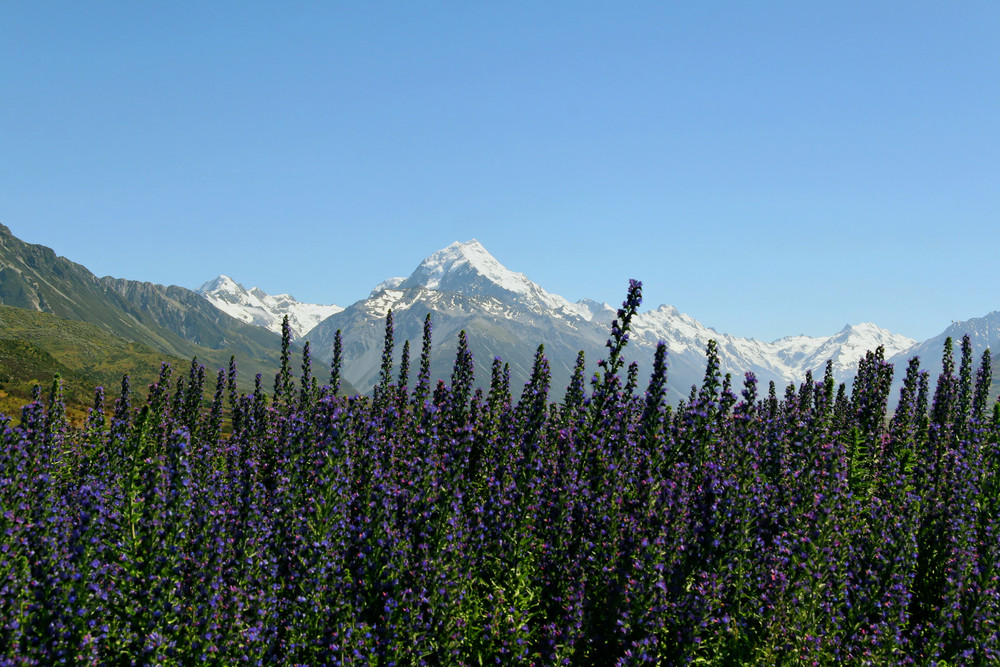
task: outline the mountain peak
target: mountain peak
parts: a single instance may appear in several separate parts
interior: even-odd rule
[[[325,305],[301,303],[288,294],[270,295],[257,287],[253,287],[248,290],[241,284],[226,275],[222,275],[205,283],[196,291],[218,309],[242,321],[264,327],[277,333],[282,332],[282,321],[285,315],[289,316],[292,333],[296,338],[300,338],[323,319],[344,309],[333,304]]]
[[[374,287],[369,294],[369,299],[374,298],[384,291],[398,288],[407,279],[404,277],[393,277],[383,281]]]
[[[858,339],[863,344],[869,344],[872,351],[881,344],[885,347],[887,357],[914,345],[918,342],[904,335],[891,332],[871,322],[862,322],[854,325],[848,324],[834,337],[852,337]]]
[[[473,239],[466,242],[455,242],[425,258],[409,277],[398,282],[394,279],[381,283],[372,293],[373,297],[384,289],[409,290],[423,290],[442,293],[449,292],[459,293],[467,297],[481,297],[511,304],[516,303],[521,307],[537,313],[560,313],[565,316],[590,320],[594,315],[594,309],[584,304],[573,304],[561,296],[549,293],[526,277],[523,273],[511,271],[501,264],[479,241]]]
[[[227,275],[221,274],[214,279],[207,281],[194,291],[201,293],[206,293],[211,292],[215,293],[219,292],[234,293],[245,292],[245,288]]]
[[[476,239],[465,242],[455,242],[425,258],[410,276],[399,285],[400,288],[422,287],[426,289],[440,291],[449,291],[460,287],[468,292],[470,284],[477,283],[479,287],[492,289],[499,288],[504,291],[519,294],[529,293],[540,289],[521,273],[516,273],[507,269]]]

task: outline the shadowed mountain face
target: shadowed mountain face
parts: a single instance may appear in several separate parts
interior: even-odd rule
[[[553,393],[559,395],[571,376],[578,349],[583,349],[594,366],[607,337],[603,327],[587,322],[570,323],[546,320],[494,299],[468,296],[457,293],[431,293],[418,288],[392,293],[384,293],[382,297],[357,303],[320,324],[307,337],[323,358],[329,358],[336,330],[342,329],[344,345],[344,370],[346,378],[363,390],[369,390],[378,379],[385,336],[385,318],[390,301],[393,308],[395,352],[397,366],[404,341],[410,340],[411,367],[415,376],[421,346],[424,317],[430,313],[433,326],[432,377],[449,381],[457,350],[459,331],[466,331],[473,355],[478,386],[488,385],[490,370],[494,357],[501,357],[510,367],[513,391],[517,393],[530,374],[534,353],[539,343],[544,343],[552,373]]]
[[[952,324],[940,334],[920,343],[905,351],[892,357],[887,356],[887,360],[895,364],[897,377],[905,370],[907,361],[916,356],[921,358],[921,369],[930,372],[932,378],[936,377],[942,370],[942,354],[946,337],[952,337],[955,353],[955,361],[957,365],[961,339],[967,334],[970,338],[974,360],[978,364],[984,351],[988,349],[994,352],[1000,350],[1000,311],[994,311],[984,316]]]
[[[991,363],[994,374],[991,391],[991,396],[995,398],[1000,391],[1000,356],[996,353],[1000,352],[1000,311],[994,311],[981,317],[953,323],[940,334],[924,341],[903,352],[890,357],[886,355],[889,362],[894,364],[893,398],[897,397],[905,375],[909,358],[920,357],[920,369],[929,373],[932,392],[935,385],[936,379],[942,370],[942,360],[945,340],[950,337],[953,344],[953,360],[957,371],[961,358],[961,343],[964,336],[969,335],[972,354],[973,368],[978,369],[985,351],[990,350]]]
[[[83,266],[59,256],[45,246],[25,243],[15,237],[7,227],[0,225],[0,304],[48,313],[66,319],[91,323],[126,340],[143,344],[164,355],[189,359],[196,356],[208,367],[221,368],[227,366],[231,355],[236,355],[243,376],[263,373],[266,382],[276,371],[280,354],[280,336],[259,327],[241,322],[220,311],[195,292],[182,288],[107,277],[99,279]]]

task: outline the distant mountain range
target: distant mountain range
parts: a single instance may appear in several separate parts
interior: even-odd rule
[[[508,270],[476,240],[453,244],[428,256],[406,279],[389,279],[366,298],[329,317],[304,335],[321,354],[330,349],[334,332],[340,328],[345,342],[346,376],[359,388],[368,389],[376,382],[380,366],[383,334],[381,328],[388,310],[393,309],[398,347],[406,338],[419,348],[422,320],[428,312],[433,316],[435,348],[432,371],[447,378],[460,330],[466,330],[474,354],[477,376],[486,381],[494,355],[511,364],[512,377],[523,384],[528,378],[536,345],[543,342],[552,369],[554,393],[559,395],[568,382],[579,350],[585,351],[589,374],[596,370],[596,362],[605,355],[610,323],[618,308],[586,299],[575,303],[548,292],[522,274]],[[718,340],[722,367],[741,382],[745,371],[753,371],[763,384],[772,380],[781,385],[801,381],[807,371],[822,373],[827,359],[832,359],[838,380],[849,380],[863,352],[883,344],[889,357],[912,347],[916,341],[867,324],[848,326],[831,337],[795,336],[768,343],[721,334],[667,305],[638,313],[626,357],[638,363],[643,383],[648,379],[656,343],[661,340],[669,344],[669,385],[673,399],[685,398],[692,384],[700,384],[704,372],[705,350],[709,339]]]
[[[558,397],[570,378],[578,350],[584,350],[591,374],[605,353],[609,326],[618,308],[586,299],[575,303],[548,292],[522,274],[507,269],[476,240],[451,245],[428,256],[406,277],[392,277],[378,284],[367,297],[345,308],[326,306],[334,312],[310,328],[298,327],[295,334],[311,343],[320,358],[329,358],[335,332],[341,329],[345,347],[345,374],[360,390],[369,391],[377,380],[381,362],[386,312],[393,310],[397,361],[403,340],[410,340],[414,357],[419,347],[424,316],[431,313],[434,330],[433,374],[448,378],[460,330],[465,330],[472,346],[478,378],[485,384],[494,355],[510,364],[513,381],[526,382],[537,344],[542,342],[553,373],[553,393]],[[674,401],[686,396],[692,384],[700,384],[704,371],[704,355],[709,339],[717,340],[723,372],[729,372],[739,384],[747,371],[753,372],[763,387],[772,380],[780,387],[802,381],[808,371],[818,379],[831,359],[836,380],[849,383],[864,352],[883,346],[886,357],[899,367],[898,380],[909,357],[919,354],[933,373],[939,372],[944,337],[951,334],[957,344],[963,333],[971,332],[977,356],[985,347],[1000,347],[1000,312],[953,326],[942,335],[922,343],[868,323],[848,325],[829,337],[789,336],[769,343],[720,333],[666,304],[637,314],[626,357],[639,363],[642,383],[648,376],[656,343],[662,340],[669,345],[670,391]],[[199,290],[214,302],[224,302],[231,313],[245,321],[271,322],[276,328],[284,312],[303,323],[297,312],[315,312],[324,307],[296,302],[284,294],[279,299],[288,305],[270,306],[259,289],[251,302],[243,288],[222,276]]]
[[[414,375],[425,315],[431,314],[433,326],[432,375],[449,379],[460,332],[465,329],[473,352],[478,383],[486,384],[495,355],[509,364],[514,392],[528,379],[536,347],[542,342],[552,370],[552,397],[559,398],[568,382],[579,350],[586,354],[588,376],[597,370],[617,307],[589,300],[574,302],[548,292],[522,274],[507,269],[478,242],[454,243],[428,256],[406,277],[388,278],[376,286],[367,297],[345,307],[303,303],[286,294],[270,295],[257,288],[247,289],[227,276],[220,276],[195,290],[107,277],[103,278],[41,246],[24,243],[0,224],[0,303],[93,324],[109,333],[176,359],[198,356],[206,366],[223,367],[235,353],[244,380],[261,371],[269,387],[279,359],[281,318],[288,314],[295,340],[310,343],[315,359],[329,362],[336,330],[342,331],[345,357],[344,374],[352,390],[369,391],[378,379],[387,311],[393,310],[397,363],[404,341],[409,340]],[[951,335],[957,344],[963,334],[970,333],[977,358],[985,348],[1000,349],[1000,312],[953,324],[939,335],[922,343],[867,323],[849,325],[827,337],[791,336],[768,343],[717,332],[671,306],[662,305],[636,315],[626,357],[639,365],[641,389],[649,377],[655,345],[662,340],[668,344],[669,388],[673,401],[686,397],[692,384],[701,384],[708,340],[717,340],[723,372],[732,373],[737,388],[747,371],[755,373],[764,392],[770,380],[780,387],[801,382],[808,371],[819,378],[829,358],[838,381],[850,382],[863,353],[880,345],[896,367],[898,381],[909,357],[920,355],[925,370],[938,373],[944,338]]]

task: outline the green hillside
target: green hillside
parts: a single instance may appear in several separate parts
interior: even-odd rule
[[[143,394],[146,387],[156,379],[162,363],[170,363],[177,372],[187,372],[191,359],[165,355],[144,344],[128,341],[94,324],[66,319],[47,313],[0,305],[0,412],[15,416],[23,404],[30,400],[32,389],[37,383],[47,393],[55,375],[59,374],[63,380],[65,396],[72,415],[80,419],[92,404],[95,386],[104,386],[108,401],[117,396],[123,375],[129,375],[134,392]],[[252,392],[255,373],[246,372],[237,358],[240,392]],[[199,356],[197,361],[209,370],[209,383],[214,382],[215,370],[228,367],[229,358],[213,364],[204,357]],[[318,361],[313,371],[321,381],[328,379],[328,371]],[[270,391],[274,377],[273,373],[263,376],[265,391]],[[353,386],[344,381],[341,393],[357,393]],[[201,349],[209,356],[218,357],[220,351]],[[295,359],[292,366],[297,375],[300,360]]]
[[[240,321],[220,311],[199,295],[186,288],[106,277],[99,279],[85,267],[58,255],[48,247],[22,242],[6,227],[0,224],[0,304],[47,313],[69,320],[91,323],[108,333],[157,351],[159,356],[187,359],[197,356],[207,368],[225,367],[234,354],[240,362],[242,373],[251,377],[260,372],[264,378],[273,377],[278,368],[280,352],[280,335]]]
[[[21,404],[30,399],[32,387],[38,383],[47,391],[56,373],[63,378],[66,401],[79,412],[91,404],[95,386],[104,386],[109,396],[117,395],[123,375],[129,374],[134,388],[141,390],[155,379],[163,362],[182,366],[191,362],[182,358],[167,356],[145,345],[128,341],[93,324],[69,320],[46,313],[0,305],[0,404],[4,412],[16,414]]]

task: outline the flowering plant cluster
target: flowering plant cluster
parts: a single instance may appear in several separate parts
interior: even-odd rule
[[[606,665],[673,664],[984,664],[999,661],[1000,487],[1000,407],[988,412],[989,355],[974,369],[970,342],[963,340],[957,376],[950,340],[933,395],[916,359],[909,364],[897,407],[888,411],[892,369],[878,349],[862,359],[852,390],[836,386],[828,364],[825,378],[761,395],[751,373],[737,389],[721,372],[715,343],[708,344],[705,381],[679,406],[666,406],[667,346],[660,344],[645,392],[622,356],[642,288],[633,280],[596,374],[587,382],[583,353],[561,404],[548,402],[550,371],[541,346],[518,401],[512,397],[507,367],[497,358],[487,390],[475,389],[471,351],[463,334],[450,383],[430,383],[431,323],[426,321],[417,377],[410,388],[409,342],[395,375],[390,314],[380,382],[372,397],[339,397],[341,343],[338,335],[329,385],[319,387],[306,348],[299,377],[293,377],[287,343],[273,393],[238,394],[235,362],[217,374],[214,396],[204,403],[205,369],[195,362],[176,378],[166,365],[143,401],[133,397],[127,378],[108,422],[100,388],[85,428],[68,428],[57,381],[47,401],[38,392],[16,423],[3,417],[0,467],[0,664],[144,664],[429,665],[452,664]]]

